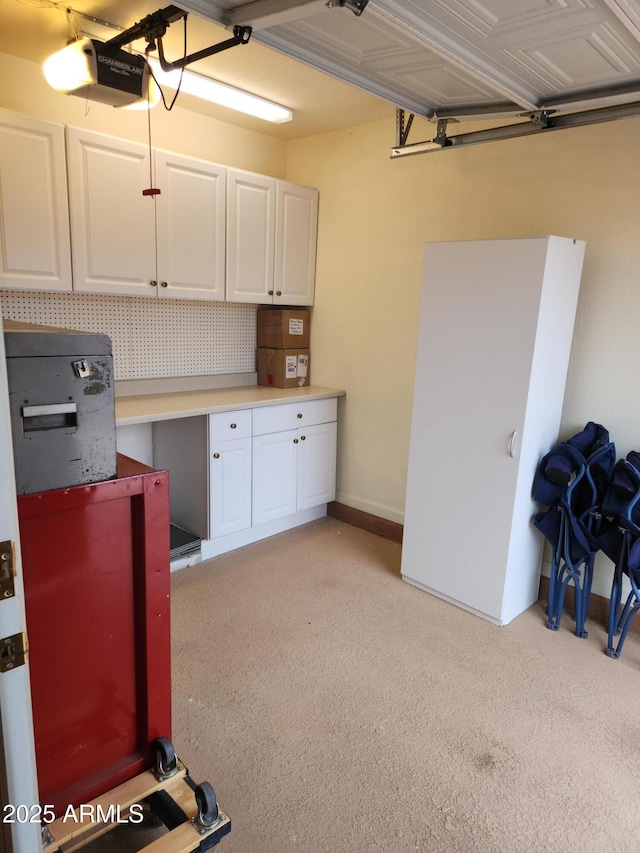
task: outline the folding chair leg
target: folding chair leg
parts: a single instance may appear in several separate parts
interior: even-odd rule
[[[633,605],[629,610],[625,604],[625,616],[624,621],[621,625],[621,631],[619,640],[616,648],[613,654],[609,655],[609,650],[607,650],[607,655],[616,659],[619,658],[632,621],[633,617],[640,607],[640,602],[636,599]]]
[[[556,600],[559,569],[561,562],[557,549],[554,550],[551,566],[549,589],[549,596],[547,612],[548,619],[547,626],[550,630],[558,630],[558,625],[556,624],[557,614],[557,602]]]

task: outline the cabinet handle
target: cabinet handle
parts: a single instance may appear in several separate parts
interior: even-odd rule
[[[157,286],[157,281],[155,280],[150,280],[150,286],[155,287]]]
[[[215,459],[219,459],[220,455],[220,454],[216,452],[216,453],[213,454],[213,458]]]
[[[297,438],[293,440],[293,443],[296,444],[298,443],[298,439]]]
[[[515,457],[515,446],[514,448],[516,438],[518,434],[518,430],[514,430],[510,437],[509,446],[509,453],[512,458]]]
[[[282,294],[282,292],[280,291],[276,291],[276,295],[279,296],[283,295]]]
[[[303,435],[300,437],[303,442],[306,438],[307,437]]]
[[[236,423],[231,423],[230,428],[232,429],[236,429],[237,427]]]
[[[302,413],[298,413],[297,416],[297,418],[301,419],[303,417]]]
[[[268,293],[268,295],[274,295],[274,291],[273,290],[269,290]]]
[[[165,288],[169,286],[168,285],[167,281],[161,281],[161,287]]]

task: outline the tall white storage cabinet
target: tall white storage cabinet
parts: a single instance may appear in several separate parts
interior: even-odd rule
[[[412,420],[401,571],[404,580],[502,626],[537,601],[544,538],[531,525],[531,517],[538,508],[531,498],[532,481],[538,460],[557,441],[585,246],[583,242],[554,236],[530,239],[437,243],[426,246]]]

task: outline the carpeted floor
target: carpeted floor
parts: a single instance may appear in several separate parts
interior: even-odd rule
[[[620,661],[605,657],[606,628],[591,622],[587,641],[574,637],[570,617],[557,634],[546,629],[543,607],[537,605],[501,629],[400,581],[400,546],[334,519],[326,518],[172,575],[173,685],[173,744],[196,782],[212,782],[222,809],[232,818],[232,832],[220,841],[219,853],[514,853],[556,850],[565,853],[633,853],[640,848],[634,802],[640,790],[640,635],[630,635]],[[127,853],[141,848],[163,830],[120,827],[86,848],[94,853]]]
[[[510,853],[550,850],[603,853],[640,849],[634,802],[640,790],[638,739],[640,732],[640,637],[630,636],[620,661],[605,657],[605,628],[592,623],[587,641],[572,635],[570,618],[557,634],[545,629],[543,609],[537,605],[501,629],[400,581],[400,546],[329,517],[179,572],[172,577],[174,744],[196,782],[211,781],[234,829],[219,845],[220,853],[351,853],[425,851],[436,853]]]

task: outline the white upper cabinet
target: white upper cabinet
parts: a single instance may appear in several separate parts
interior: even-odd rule
[[[228,170],[227,215],[227,300],[267,304],[312,305],[314,296],[318,200],[317,190],[238,170]]]
[[[156,183],[162,193],[156,196],[158,285],[162,297],[223,301],[225,293],[225,230],[226,168],[215,164],[159,150],[155,151]]]
[[[276,196],[276,236],[274,282],[274,304],[313,305],[315,276],[318,206],[318,190],[281,181],[277,181]]]
[[[144,195],[143,191],[152,187],[152,156],[147,146],[69,127],[67,137],[74,286],[75,291],[124,295],[216,300],[224,299],[225,168],[207,162],[159,151],[153,153],[154,178],[153,187],[160,190],[160,194]]]
[[[37,120],[0,109],[0,286],[8,288],[73,291],[84,293],[290,305],[313,305],[314,295],[318,201],[318,190],[162,150],[97,132]]]
[[[15,112],[0,110],[0,286],[5,288],[52,291],[70,291],[72,286],[64,137],[64,126],[29,118]]]
[[[275,230],[275,180],[261,175],[230,169],[228,173],[227,204],[227,300],[237,302],[265,303],[273,301]]]
[[[150,150],[142,145],[76,128],[67,128],[68,170],[74,280],[74,290],[81,292],[141,296],[153,295],[151,282],[157,282],[155,242],[155,204],[153,196],[142,196],[142,190],[150,185]]]

